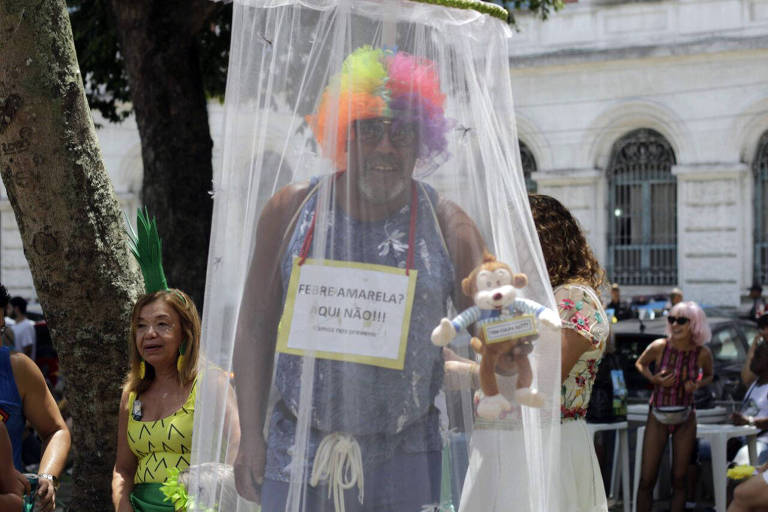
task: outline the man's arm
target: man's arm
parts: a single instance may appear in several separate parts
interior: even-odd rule
[[[70,433],[54,399],[47,386],[40,370],[33,361],[24,355],[18,353],[11,355],[11,363],[17,387],[21,395],[24,414],[38,434],[42,440],[43,453],[38,473],[53,475],[58,479],[64,468],[70,447]],[[41,477],[38,495],[42,504],[41,511],[46,512],[52,511],[55,507],[55,493],[53,482]]]
[[[739,426],[744,425],[748,425],[756,427],[759,430],[768,430],[768,416],[754,417],[745,415],[740,412],[734,412],[731,416],[731,422],[735,425]]]
[[[226,396],[224,427],[224,438],[226,441],[227,450],[225,460],[226,464],[233,464],[239,450],[240,440],[241,435],[240,430],[240,423],[237,404],[237,399],[229,377],[223,370],[213,377],[215,379],[217,390],[217,396]]]
[[[240,495],[251,501],[260,502],[260,489],[263,482],[266,447],[263,433],[274,359],[277,331],[282,309],[282,281],[280,275],[280,262],[283,250],[283,239],[290,227],[291,220],[309,191],[309,183],[303,183],[282,188],[265,206],[258,224],[256,240],[257,244],[246,280],[238,321],[234,354],[235,391],[237,399],[241,438],[234,466],[236,487]]]
[[[473,305],[471,297],[464,296],[461,292],[461,280],[470,274],[473,269],[482,262],[483,254],[486,249],[486,244],[475,223],[460,207],[448,199],[440,198],[436,209],[439,225],[454,267],[456,280],[454,287],[455,292],[454,299],[456,308],[461,311]]]

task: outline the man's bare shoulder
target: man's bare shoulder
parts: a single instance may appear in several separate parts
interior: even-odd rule
[[[436,213],[441,229],[446,240],[450,246],[454,243],[464,246],[470,247],[469,252],[472,254],[470,258],[472,264],[479,263],[482,258],[482,254],[485,247],[485,243],[473,219],[455,202],[440,195],[437,202]]]
[[[275,216],[282,218],[287,214],[293,214],[306,197],[310,190],[310,183],[308,180],[287,185],[276,192],[268,201],[263,211],[262,217],[269,218]]]
[[[465,211],[457,204],[443,195],[438,195],[437,202],[437,211],[438,215],[442,215],[449,216],[457,215],[463,217],[469,218]]]
[[[441,195],[437,199],[436,213],[441,224],[447,228],[455,227],[466,224],[473,226],[475,226],[474,222],[464,210],[455,202]]]

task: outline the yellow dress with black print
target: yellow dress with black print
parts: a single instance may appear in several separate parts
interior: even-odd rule
[[[153,421],[142,421],[136,420],[129,414],[127,434],[129,447],[139,461],[134,479],[134,484],[147,483],[162,483],[166,481],[168,469],[175,467],[182,471],[189,466],[193,425],[194,421],[194,409],[197,385],[196,379],[186,401],[179,409],[169,416]],[[129,396],[128,410],[133,411],[133,403],[136,397],[132,391]]]
[[[168,479],[168,470],[175,467],[181,472],[189,467],[190,461],[197,382],[196,378],[188,397],[183,405],[171,415],[154,421],[138,421],[129,413],[127,435],[129,448],[136,457],[138,462],[137,468],[134,478],[134,490],[131,496],[131,503],[135,512],[173,511],[174,507],[165,498],[159,487]],[[128,410],[132,411],[136,393],[129,393]]]

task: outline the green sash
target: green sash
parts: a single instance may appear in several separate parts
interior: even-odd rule
[[[146,483],[142,484],[137,484],[130,496],[130,501],[132,505],[134,512],[174,512],[174,508],[170,501],[166,501],[166,496],[160,489],[162,484],[158,483]]]

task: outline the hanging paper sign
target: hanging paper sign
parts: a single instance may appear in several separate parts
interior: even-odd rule
[[[498,320],[486,322],[482,324],[483,335],[485,340],[488,344],[504,342],[520,338],[537,334],[534,315],[526,314],[524,315],[509,317],[500,317]]]
[[[306,259],[302,265],[298,265],[298,258],[294,258],[283,314],[279,323],[277,351],[297,355],[310,355],[320,358],[354,362],[394,369],[403,369],[417,272],[412,268],[407,276],[404,269],[380,265],[330,260]]]

